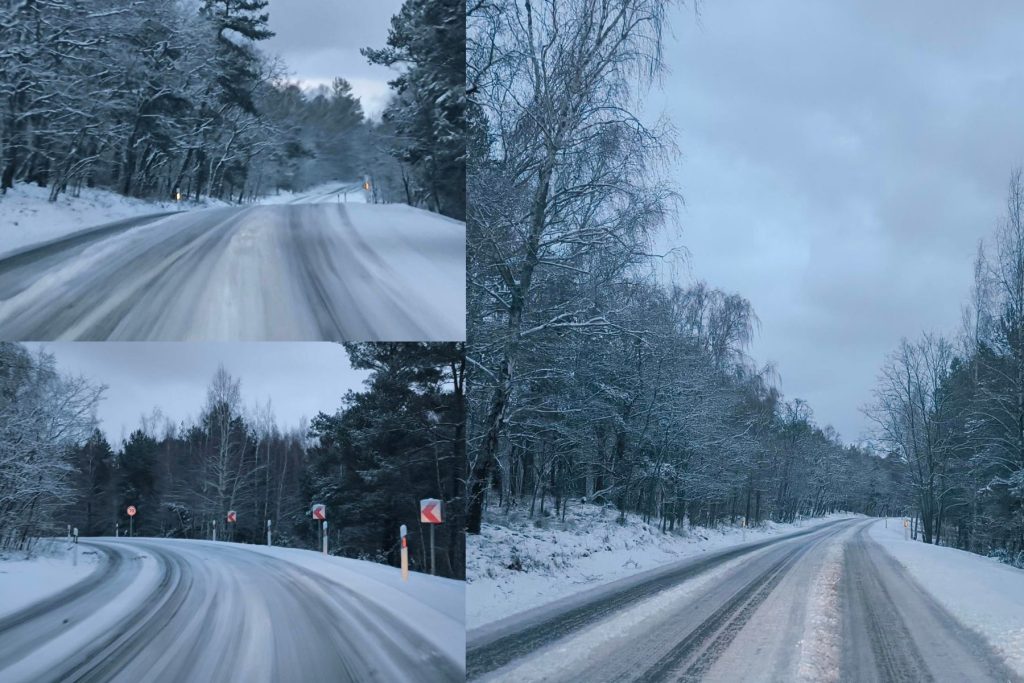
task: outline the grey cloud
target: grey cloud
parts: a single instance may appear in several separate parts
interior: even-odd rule
[[[282,57],[296,78],[308,84],[327,83],[337,76],[349,80],[368,113],[377,114],[387,101],[387,82],[395,77],[395,71],[384,67],[369,65],[358,50],[363,47],[383,47],[386,41],[391,17],[400,10],[403,0],[368,0],[361,2],[346,0],[270,0],[270,28],[277,34],[262,44],[264,50]]]
[[[1024,108],[1024,47],[1014,29],[1024,18],[1024,8],[1003,3],[821,3],[808,0],[780,3],[720,0],[703,4],[699,25],[689,7],[677,12],[665,58],[671,70],[662,91],[650,96],[648,114],[668,113],[678,128],[682,158],[675,170],[685,198],[682,240],[692,253],[692,275],[751,298],[763,325],[752,352],[759,361],[775,360],[786,396],[808,399],[822,424],[833,424],[848,441],[862,437],[869,426],[857,409],[868,401],[881,362],[902,337],[929,331],[956,334],[971,280],[971,264],[978,240],[989,234],[1003,211],[1003,195],[1011,168],[1024,162],[1024,133],[1017,116]]]
[[[219,364],[240,381],[245,408],[271,400],[280,427],[296,427],[302,417],[311,418],[321,411],[331,413],[337,410],[346,391],[360,388],[368,373],[351,369],[343,346],[330,343],[211,343],[53,342],[38,345],[55,356],[59,368],[65,373],[84,376],[109,386],[98,413],[102,428],[115,443],[140,424],[140,417],[156,407],[175,422],[197,417],[206,400],[206,389]]]

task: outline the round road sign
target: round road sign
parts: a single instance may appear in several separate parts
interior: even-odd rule
[[[131,517],[135,516],[136,512],[137,512],[136,507],[132,505],[133,506],[128,506],[127,510],[127,514]]]

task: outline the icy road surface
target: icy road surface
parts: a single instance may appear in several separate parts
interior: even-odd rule
[[[318,553],[210,542],[143,539],[92,539],[81,542],[81,550],[99,552],[105,559],[87,579],[0,619],[0,681],[233,681],[257,683],[275,681],[464,681],[461,583],[415,574],[403,585],[397,570],[368,563],[320,557]]]
[[[866,531],[876,520],[850,520],[821,525],[805,532],[710,553],[625,579],[476,629],[468,634],[467,664],[469,679],[525,681],[1022,681],[977,634],[963,627],[909,577]]]
[[[328,193],[295,203],[195,210],[162,217],[131,218],[29,248],[0,260],[0,338],[11,340],[164,340],[448,341],[465,339],[465,224],[401,204],[379,205],[338,201],[340,194]]]

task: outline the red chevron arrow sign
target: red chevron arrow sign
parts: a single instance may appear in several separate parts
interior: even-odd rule
[[[236,511],[231,510],[227,514],[227,522],[231,523],[235,523],[237,520],[237,516]]]
[[[442,503],[439,499],[423,499],[420,501],[421,505],[421,523],[438,524],[443,523]]]

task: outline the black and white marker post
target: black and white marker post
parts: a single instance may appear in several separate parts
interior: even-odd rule
[[[267,519],[266,522],[266,526],[267,532],[266,530],[267,545],[269,548],[272,544],[271,533],[271,520]]]

